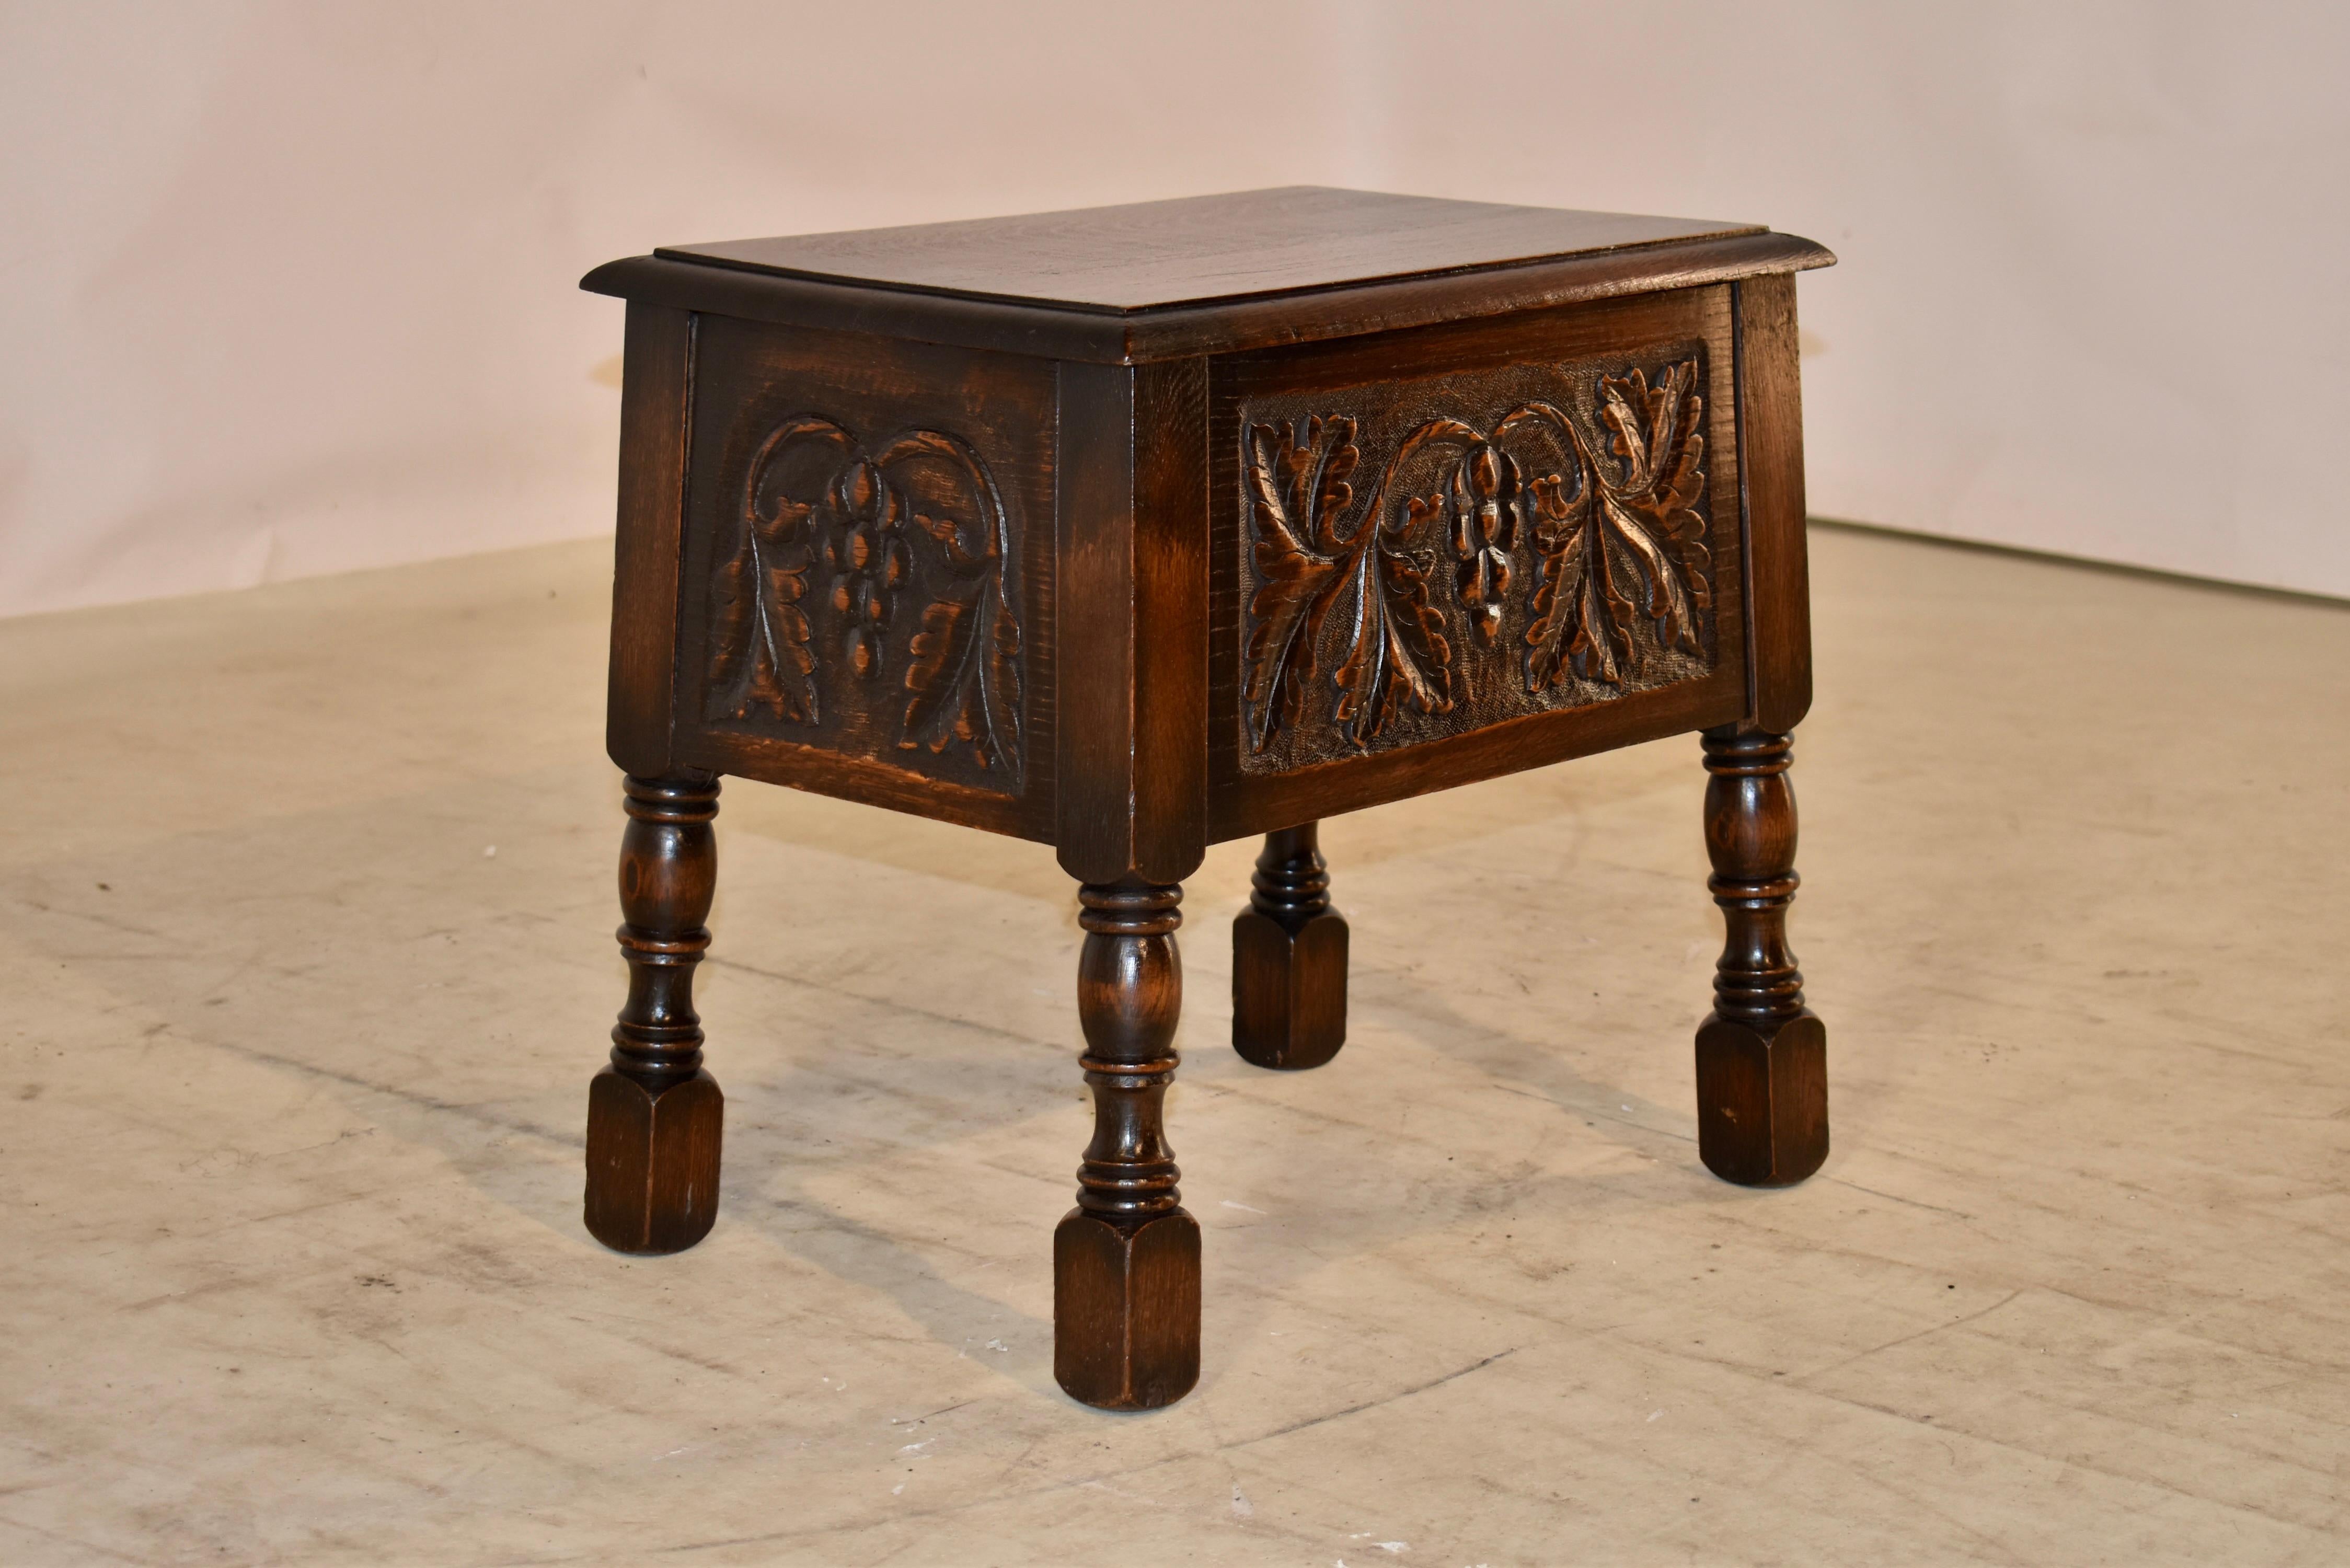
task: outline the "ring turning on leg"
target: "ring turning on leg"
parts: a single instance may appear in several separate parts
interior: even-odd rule
[[[628,822],[620,860],[619,887],[624,920],[617,936],[630,971],[629,992],[613,1032],[610,1063],[591,1083],[587,1147],[586,1227],[603,1244],[630,1254],[681,1251],[703,1238],[715,1220],[718,1199],[723,1098],[715,1081],[701,1066],[703,1034],[691,1001],[691,976],[711,940],[704,924],[714,889],[717,780],[696,774],[667,779],[627,778],[625,785]]]
[[[1727,1181],[1773,1188],[1800,1182],[1821,1168],[1829,1148],[1824,1025],[1804,1005],[1802,977],[1786,940],[1786,914],[1798,882],[1794,867],[1797,832],[1794,797],[1787,774],[1792,754],[1789,736],[1725,728],[1706,732],[1701,740],[1710,778],[1705,799],[1705,836],[1714,872],[1708,885],[1725,915],[1728,939],[1715,975],[1715,1006],[1696,1036],[1700,1152],[1706,1166]]]
[[[1079,1170],[1077,1205],[1058,1225],[1055,1238],[1055,1372],[1059,1384],[1076,1399],[1105,1408],[1149,1408],[1172,1404],[1197,1383],[1200,1351],[1200,1232],[1196,1220],[1180,1207],[1179,1172],[1163,1133],[1163,1099],[1178,1063],[1172,1042],[1180,1005],[1180,969],[1173,933],[1180,923],[1180,887],[1131,884],[1082,886],[1080,923],[1086,931],[1078,976],[1078,1011],[1087,1050],[1080,1062],[1094,1098],[1095,1128]]]

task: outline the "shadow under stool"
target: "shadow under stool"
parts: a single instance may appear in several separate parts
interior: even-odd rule
[[[583,286],[628,300],[608,744],[628,780],[619,881],[630,989],[589,1101],[586,1226],[623,1252],[675,1252],[702,1238],[718,1211],[723,1106],[690,992],[709,934],[720,777],[786,784],[1050,844],[1080,887],[1077,1011],[1097,1121],[1054,1245],[1056,1377],[1075,1398],[1109,1409],[1166,1406],[1194,1386],[1200,1362],[1200,1227],[1181,1205],[1161,1116],[1180,1000],[1180,888],[1211,842],[1263,835],[1250,905],[1234,921],[1233,1045],[1272,1070],[1326,1064],[1345,1040],[1348,928],[1332,906],[1315,824],[1339,813],[1688,731],[1702,740],[1705,836],[1729,935],[1695,1050],[1700,1158],[1730,1182],[1784,1186],[1816,1171],[1827,1153],[1825,1038],[1784,939],[1796,836],[1788,738],[1811,698],[1794,274],[1834,260],[1814,243],[1749,225],[1430,200],[1306,187],[926,226],[674,247],[599,267]]]

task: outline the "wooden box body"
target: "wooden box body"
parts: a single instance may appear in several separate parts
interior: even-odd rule
[[[610,738],[614,759],[642,775],[694,768],[807,788],[1052,843],[1076,875],[1180,879],[1208,843],[1674,732],[1744,720],[1783,732],[1809,701],[1792,271],[1826,259],[1806,241],[1744,230],[1493,268],[1152,308],[1053,307],[655,256],[603,268],[589,285],[629,296]]]

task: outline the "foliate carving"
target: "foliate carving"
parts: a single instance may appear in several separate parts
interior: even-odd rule
[[[786,420],[767,436],[748,469],[738,546],[716,575],[708,700],[712,715],[742,719],[760,711],[778,721],[815,726],[823,719],[819,667],[830,659],[862,682],[904,693],[899,749],[967,747],[982,767],[1001,769],[1016,786],[1021,770],[1021,633],[1003,580],[1011,548],[1004,501],[983,461],[958,437],[928,429],[903,432],[869,450],[840,422],[808,413]]]
[[[1626,378],[1601,377],[1597,383],[1599,418],[1612,432],[1613,465],[1593,458],[1579,428],[1552,409],[1540,409],[1571,435],[1581,476],[1573,493],[1555,475],[1534,483],[1541,567],[1527,634],[1526,671],[1530,691],[1556,685],[1571,660],[1577,672],[1619,687],[1642,657],[1631,631],[1643,614],[1653,622],[1661,646],[1699,653],[1699,618],[1711,608],[1711,555],[1704,500],[1702,399],[1694,389],[1696,364],[1685,360],[1668,369],[1652,389],[1639,369]]]
[[[1244,635],[1243,720],[1250,762],[1315,761],[1329,738],[1366,750],[1410,715],[1444,716],[1469,702],[1471,724],[1685,680],[1708,668],[1713,585],[1699,358],[1690,356],[1625,372],[1550,373],[1553,400],[1518,398],[1482,427],[1464,417],[1423,418],[1388,443],[1364,437],[1375,415],[1243,407],[1241,464],[1253,585]],[[1388,450],[1360,504],[1356,483],[1367,445]],[[1436,388],[1476,401],[1477,387]]]

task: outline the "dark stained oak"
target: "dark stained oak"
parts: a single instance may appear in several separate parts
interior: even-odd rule
[[[632,301],[627,314],[621,420],[621,462],[608,709],[608,744],[612,758],[629,773],[659,777],[671,767],[672,713],[670,701],[678,657],[677,619],[694,317],[681,310]]]
[[[1176,884],[1198,867],[1206,848],[1206,760],[1199,742],[1208,705],[1203,461],[1200,451],[1202,365],[1179,361],[1145,368],[1063,364],[1057,409],[1064,456],[1058,471],[1059,643],[1061,653],[1060,792],[1055,840],[1062,867],[1082,881],[1107,883],[1128,877]]]
[[[1150,311],[1210,301],[1301,292],[1439,273],[1455,273],[1680,241],[1761,234],[1761,225],[1456,201],[1311,186],[1293,187],[905,227],[661,247],[656,255],[787,275],[1109,313]]]
[[[691,766],[861,799],[886,789],[898,807],[995,831],[1050,839],[1057,711],[1053,696],[1055,368],[1027,358],[707,317],[696,327],[691,383],[697,405],[731,410],[723,429],[702,428],[687,460],[680,589],[669,635],[677,649],[672,704],[677,757]]]
[[[1759,727],[1783,732],[1793,729],[1808,712],[1812,693],[1806,533],[1795,296],[1792,275],[1747,278],[1734,286],[1738,342],[1741,468],[1744,480],[1749,587],[1748,661],[1752,685],[1750,709]]]
[[[1742,717],[1749,701],[1732,300],[1721,287],[1690,289],[1217,359],[1211,384],[1211,837],[1227,838]],[[1634,468],[1615,452],[1620,418],[1638,440],[1671,439],[1675,461]],[[1672,625],[1644,613],[1652,554]],[[1601,593],[1600,563],[1628,591]],[[1465,596],[1492,587],[1477,617]]]
[[[1289,188],[941,224],[667,247],[596,269],[582,286],[650,304],[1056,358],[1128,364],[1352,336],[1824,266],[1834,258],[1814,243],[1751,224],[1511,206],[1309,187]]]
[[[1055,1237],[1056,1380],[1074,1398],[1105,1408],[1148,1408],[1171,1404],[1192,1387],[1200,1375],[1200,1227],[1180,1205],[1179,1172],[1163,1129],[1163,1100],[1179,1062],[1172,1043],[1180,1006],[1180,963],[1173,934],[1180,923],[1180,888],[1128,881],[1116,886],[1087,885],[1079,890],[1084,944],[1078,969],[1077,1012],[1087,1048],[1080,1063],[1094,1098],[1095,1126],[1081,1165],[1076,1207],[1060,1221]]]
[[[1794,868],[1797,827],[1794,793],[1787,776],[1793,746],[1787,735],[1729,728],[1705,732],[1702,742],[1709,780],[1704,804],[1705,840],[1715,870],[1708,885],[1726,918],[1726,943],[1716,971],[1714,1009],[1700,1028],[1696,1044],[1700,1153],[1705,1165],[1726,1180],[1758,1188],[1792,1185],[1817,1171],[1828,1153],[1825,1029],[1804,1004],[1803,980],[1786,937],[1786,916],[1799,880]]]
[[[717,312],[741,319],[833,328],[952,346],[1020,352],[1072,361],[1130,364],[1336,338],[1360,333],[1406,329],[1481,315],[1562,306],[1831,265],[1833,256],[1811,240],[1764,233],[1564,257],[1474,273],[1440,273],[1322,292],[1237,300],[1146,313],[1109,315],[754,273],[656,256],[628,258],[598,267],[582,282],[590,291],[677,308]]]
[[[1078,1018],[1096,1119],[1076,1206],[1055,1233],[1055,1376],[1073,1397],[1108,1409],[1148,1409],[1178,1400],[1201,1376],[1201,1227],[1181,1209],[1163,1123],[1180,1004],[1179,899],[1212,842],[1264,835],[1248,905],[1234,917],[1232,1040],[1243,1059],[1282,1071],[1331,1064],[1346,1040],[1349,925],[1332,907],[1317,825],[1331,815],[1675,733],[1705,735],[1707,839],[1729,937],[1696,1051],[1701,1159],[1726,1179],[1766,1187],[1803,1179],[1826,1157],[1825,1039],[1784,939],[1796,836],[1787,737],[1811,700],[1794,273],[1833,263],[1822,246],[1752,224],[1567,212],[1300,187],[968,223],[674,247],[597,268],[582,286],[628,299],[608,739],[627,780],[620,945],[631,976],[608,1066],[591,1085],[586,1218],[591,1233],[623,1251],[676,1251],[709,1231],[718,1206],[723,1097],[702,1066],[691,975],[708,942],[719,776],[778,784],[1048,844],[1081,888]]]
[[[1255,1065],[1280,1070],[1302,1070],[1326,1064],[1345,1042],[1348,927],[1331,904],[1329,874],[1318,846],[1318,824],[1309,823],[1267,835],[1253,875],[1251,900],[1233,920],[1232,1043],[1239,1054]]]
[[[723,1101],[716,1082],[701,1065],[704,1035],[691,999],[692,973],[711,942],[705,921],[714,893],[717,781],[706,774],[664,779],[627,778],[627,815],[619,880],[624,921],[617,936],[629,969],[629,992],[612,1033],[610,1063],[590,1085],[585,1221],[590,1234],[619,1251],[664,1254],[689,1248],[710,1231],[717,1213]]]

